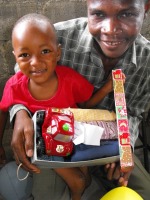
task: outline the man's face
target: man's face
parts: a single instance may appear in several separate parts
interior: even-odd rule
[[[90,33],[91,33],[97,42],[101,50],[105,56],[112,58],[117,58],[123,55],[125,52],[130,46],[136,38],[140,31],[142,26],[145,12],[145,5],[144,0],[87,0],[88,14],[88,24]]]

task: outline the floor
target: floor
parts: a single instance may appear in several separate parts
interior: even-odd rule
[[[10,150],[10,145],[11,135],[10,131],[6,130],[6,132],[4,136],[4,140],[5,142],[4,144],[6,152],[7,158],[8,162],[9,161],[13,160],[12,153],[11,148]],[[144,161],[143,150],[141,147],[140,149],[136,149],[135,152],[135,153],[141,161],[144,166]],[[149,166],[150,169],[150,152],[148,152],[149,162],[148,166]],[[146,129],[147,133],[150,131],[150,127],[149,125]],[[141,142],[138,138],[137,145],[141,145]],[[150,145],[150,137],[148,137],[148,141]],[[4,200],[1,196],[0,199],[0,200]],[[37,193],[39,190],[39,188],[37,188]],[[147,135],[149,135],[148,133]],[[45,178],[47,178],[46,176]],[[8,198],[7,200],[9,200]],[[14,198],[13,200],[15,200]]]

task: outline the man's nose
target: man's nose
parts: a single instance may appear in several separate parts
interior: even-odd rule
[[[110,19],[107,19],[103,22],[101,30],[103,33],[112,34],[117,34],[122,33],[122,29],[117,19],[112,18],[108,18]]]

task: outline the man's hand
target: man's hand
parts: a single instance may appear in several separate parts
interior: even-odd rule
[[[29,158],[31,158],[33,155],[33,149],[34,145],[33,140],[34,136],[33,123],[32,119],[30,118],[25,110],[21,110],[17,112],[15,121],[12,139],[11,144],[14,154],[15,159],[17,164],[23,163],[22,164],[23,168],[29,172],[40,173],[40,169],[38,168],[34,165],[30,163]]]
[[[118,163],[110,163],[112,164],[107,164],[105,167],[105,172],[106,170],[108,180],[114,180],[118,181],[118,186],[127,186],[128,182],[130,176],[132,171],[126,172],[127,173],[122,173],[120,169],[120,164]]]

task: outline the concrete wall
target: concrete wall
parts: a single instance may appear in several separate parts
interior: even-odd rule
[[[82,16],[86,16],[86,0],[0,0],[0,91],[3,91],[2,90],[6,80],[14,73],[13,69],[15,61],[13,55],[12,56],[11,39],[11,33],[12,27],[16,20],[22,16],[28,13],[34,12],[41,13],[51,18],[53,22],[56,22],[65,20]],[[143,27],[142,32],[146,37],[150,39],[150,21],[148,21],[148,16],[146,20]],[[1,96],[1,92],[0,93],[0,98]]]

